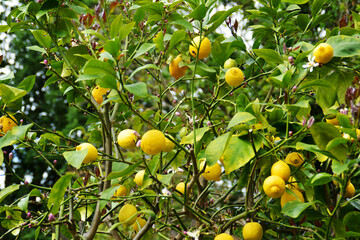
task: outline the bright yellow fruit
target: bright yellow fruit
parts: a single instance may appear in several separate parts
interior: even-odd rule
[[[135,232],[137,232],[140,230],[138,229],[142,229],[146,223],[146,220],[140,217],[137,217],[136,222],[132,224],[132,226]],[[139,227],[140,225],[140,228]]]
[[[108,90],[110,89],[104,88],[103,88],[97,85],[92,91],[92,95],[97,103],[100,105],[103,101],[103,95],[106,95]]]
[[[0,130],[2,133],[0,133],[0,136],[4,136],[4,134],[3,133],[5,133],[9,131],[15,126],[17,126],[16,120],[13,116],[9,115],[9,117],[8,117],[4,115],[0,119]]]
[[[299,186],[296,179],[295,178],[291,176],[288,180],[288,184],[285,186],[290,189],[295,189],[301,192],[303,191]]]
[[[224,159],[223,155],[222,155],[219,160],[223,165],[224,163]]]
[[[165,152],[169,152],[173,150],[175,146],[175,143],[174,143],[170,140],[167,138],[165,138],[165,146],[163,150]],[[169,137],[173,139],[171,136]]]
[[[286,157],[285,161],[286,163],[294,166],[297,167],[301,166],[304,161],[304,159],[302,155],[303,154],[301,154],[297,152],[291,152],[293,153],[289,153]]]
[[[244,240],[261,240],[262,238],[263,233],[263,229],[261,225],[259,223],[255,222],[250,222],[246,224],[245,224],[242,231]]]
[[[327,63],[332,59],[334,53],[333,49],[331,45],[327,43],[321,43],[315,48],[313,52],[313,56],[315,57],[315,61],[318,63],[326,64]]]
[[[263,188],[265,192],[266,195],[272,198],[279,198],[284,193],[285,189],[285,182],[281,177],[277,176],[270,176],[266,178],[263,184]]]
[[[280,177],[285,181],[287,181],[289,179],[291,172],[290,167],[285,162],[280,160],[272,165],[271,171],[271,175],[275,175]]]
[[[349,183],[346,188],[345,191],[345,193],[343,197],[346,198],[352,198],[355,194],[355,188],[353,184],[349,181]]]
[[[192,45],[189,46],[189,51],[192,56],[196,58],[196,56],[199,48],[199,54],[198,59],[203,59],[209,56],[211,51],[211,44],[210,40],[206,37],[202,37],[201,44],[200,41],[200,36],[196,36],[192,41]],[[200,48],[199,46],[200,44]]]
[[[222,233],[218,235],[213,239],[216,240],[234,240],[234,239],[231,235],[224,233]]]
[[[134,130],[130,129],[127,129],[123,130],[118,134],[117,141],[120,146],[121,147],[125,149],[131,149],[135,148],[136,144],[136,137],[134,133]]]
[[[181,182],[177,184],[176,189],[178,191],[183,194],[184,194],[185,190],[185,183],[183,182]]]
[[[244,75],[242,71],[238,68],[237,67],[233,67],[228,70],[227,71],[225,75],[225,81],[232,87],[236,87],[240,85],[243,81],[244,79]]]
[[[304,202],[304,198],[301,192],[295,189],[292,189],[293,193],[298,197],[295,197],[295,196],[291,194],[286,192],[286,191],[282,194],[280,202],[281,203],[281,207],[282,207],[288,202],[293,201],[297,201]]]
[[[139,187],[141,187],[143,183],[144,173],[145,175],[145,170],[143,170],[139,171],[135,176],[134,181]]]
[[[172,76],[176,79],[178,79],[184,76],[188,68],[187,66],[179,67],[179,63],[183,60],[182,59],[181,55],[178,55],[177,57],[173,59],[169,66],[169,71],[171,76]]]
[[[335,118],[327,119],[325,119],[327,123],[331,124],[336,126],[339,125],[339,122],[336,117]]]
[[[233,67],[237,67],[237,62],[233,59],[230,58],[226,60],[224,64],[224,68],[227,69],[229,69]]]
[[[125,186],[121,185],[120,186],[117,190],[114,195],[116,197],[126,196],[127,194],[127,190]]]
[[[216,163],[212,166],[206,166],[206,167],[203,173],[201,174],[205,179],[211,181],[209,180],[216,181],[220,181],[221,170],[221,166],[217,163]],[[200,170],[202,170],[204,168],[205,164],[206,161],[203,161],[200,165]]]
[[[86,164],[87,164],[96,160],[98,156],[98,152],[97,150],[92,144],[88,143],[82,143],[76,147],[76,151],[79,151],[84,149],[88,149],[88,150],[87,154],[83,160],[83,163]]]
[[[138,211],[137,210],[133,205],[129,204],[126,204],[120,209],[118,217],[120,223],[122,223],[125,225],[132,225],[136,220],[136,215]]]
[[[164,148],[166,144],[166,139],[164,135],[161,131],[157,130],[150,130],[144,134],[141,140],[141,147],[143,151],[147,154],[151,155],[155,155],[161,152]]]

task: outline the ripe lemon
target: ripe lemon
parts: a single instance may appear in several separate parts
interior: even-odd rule
[[[295,189],[292,189],[293,193],[298,197],[295,197],[295,196],[291,194],[286,192],[286,191],[282,194],[280,202],[281,203],[281,207],[283,207],[287,202],[292,201],[299,201],[304,202],[304,198],[301,192]]]
[[[242,231],[244,240],[261,240],[262,238],[263,233],[263,229],[261,225],[259,223],[255,222],[251,222],[246,224],[245,224]]]
[[[224,68],[227,69],[229,69],[233,67],[237,67],[237,62],[233,59],[230,58],[226,60],[224,64]]]
[[[224,163],[224,159],[223,155],[222,155],[219,160],[223,165]]]
[[[136,137],[134,133],[134,130],[130,129],[127,129],[123,130],[118,134],[117,141],[120,146],[121,147],[125,149],[131,149],[135,148],[136,144]]]
[[[146,223],[146,220],[140,217],[137,217],[136,221],[134,221],[136,222],[132,224],[132,226],[135,232],[137,232],[141,229],[143,228]]]
[[[201,175],[207,180],[220,181],[221,170],[221,166],[217,163],[216,163],[212,166],[206,166],[205,170],[204,171]],[[202,170],[204,168],[205,164],[206,161],[203,161],[200,165],[200,170]]]
[[[177,184],[176,189],[178,191],[183,194],[184,194],[186,185],[185,184],[184,182],[181,182]]]
[[[349,181],[349,182],[345,190],[345,193],[343,197],[346,198],[352,198],[355,194],[355,188],[353,184]]]
[[[17,126],[17,123],[14,121],[16,121],[14,117],[10,115],[8,116],[10,117],[5,116],[5,115],[0,118],[0,128],[1,132],[5,133],[12,129],[15,126]],[[0,136],[1,136],[5,135],[1,133]]]
[[[114,195],[116,197],[126,196],[127,194],[127,190],[125,186],[121,185],[120,186],[117,190]]]
[[[97,103],[100,105],[103,101],[103,95],[106,95],[107,91],[109,91],[109,89],[105,88],[103,88],[97,85],[92,91],[92,95]]]
[[[122,223],[126,225],[130,225],[134,223],[136,220],[137,209],[132,205],[130,204],[126,204],[120,209],[118,217],[120,223]]]
[[[286,163],[294,166],[297,167],[301,166],[304,161],[304,159],[302,155],[303,154],[301,154],[297,152],[291,152],[293,153],[289,153],[286,157],[285,161]]]
[[[271,175],[275,175],[280,177],[285,181],[287,181],[289,179],[291,172],[290,167],[285,162],[280,160],[272,165],[271,171]]]
[[[143,170],[139,171],[135,176],[134,181],[139,187],[141,187],[143,183],[144,173],[145,175],[145,170]]]
[[[176,79],[178,79],[184,76],[188,68],[187,66],[179,67],[179,64],[182,59],[181,55],[178,55],[177,57],[173,59],[169,66],[169,71],[171,75],[172,76]]]
[[[199,54],[198,59],[203,59],[209,56],[211,51],[211,44],[210,40],[206,37],[202,37],[202,40],[199,35],[192,40],[192,45],[189,46],[189,50],[190,54],[194,57],[196,57],[199,48]],[[199,41],[201,40],[201,42]],[[199,46],[200,44],[200,48]]]
[[[155,155],[161,152],[164,148],[166,144],[166,139],[164,135],[161,131],[157,130],[150,130],[144,134],[141,140],[141,147],[143,151],[147,154],[151,155]]]
[[[295,189],[301,192],[303,191],[298,185],[297,180],[293,177],[291,176],[288,180],[288,184],[285,186],[290,189]]]
[[[263,188],[265,192],[266,195],[272,198],[279,198],[284,193],[285,189],[285,182],[281,177],[277,176],[270,176],[266,178],[263,184]]]
[[[336,117],[334,118],[329,119],[331,118],[327,119],[325,119],[327,123],[331,124],[336,126],[339,125],[339,122]]]
[[[79,151],[84,149],[88,149],[88,150],[87,154],[83,160],[83,163],[86,164],[87,164],[96,160],[98,156],[98,152],[97,150],[92,144],[88,143],[82,143],[76,147],[76,151]]]
[[[165,146],[163,150],[165,152],[169,152],[173,150],[175,146],[175,143],[174,143],[170,140],[167,138],[165,138]],[[173,137],[170,136],[170,138],[174,139],[173,138]]]
[[[319,63],[325,64],[329,62],[332,58],[334,53],[331,45],[327,43],[321,43],[315,48],[313,52],[313,56],[315,57],[315,61]]]
[[[236,87],[240,85],[243,81],[244,79],[244,75],[242,71],[238,68],[236,67],[232,67],[226,72],[225,77],[225,81],[232,87]]]
[[[234,240],[234,239],[231,235],[224,233],[222,233],[218,235],[213,239],[216,240]]]

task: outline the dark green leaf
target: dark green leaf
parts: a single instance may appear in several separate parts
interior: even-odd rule
[[[196,20],[201,20],[205,17],[207,10],[207,9],[204,3],[203,3],[199,5],[189,14],[189,18],[192,18]]]
[[[336,117],[339,122],[339,125],[344,128],[352,128],[352,125],[350,121],[349,117],[343,114],[339,113]]]
[[[108,175],[107,180],[109,180],[117,178],[121,178],[125,176],[128,176],[133,173],[138,166],[142,163],[142,161],[138,161],[138,162],[132,165],[127,167],[125,170],[118,172],[112,172]]]
[[[326,2],[328,2],[328,0],[314,0],[314,1],[311,7],[311,11],[313,16],[316,16]]]
[[[214,32],[232,13],[237,11],[243,7],[241,5],[237,5],[222,13],[220,16],[216,17],[216,19],[209,29],[207,30],[205,35],[209,35],[207,34]]]
[[[58,179],[52,188],[50,193],[47,205],[50,210],[51,207],[51,213],[55,214],[56,213],[59,211],[60,205],[64,197],[66,190],[70,183],[73,175],[71,174],[67,174]]]
[[[133,78],[134,75],[138,72],[145,69],[154,69],[159,70],[159,67],[153,64],[147,64],[145,65],[144,65],[140,67],[139,67],[133,71],[129,77],[130,79]]]
[[[340,138],[335,138],[328,142],[328,144],[326,146],[326,151],[330,151],[333,148],[341,144],[342,144],[346,145],[349,141],[349,140],[342,137]]]
[[[281,0],[281,2],[285,2],[297,4],[304,4],[308,2],[310,0]]]
[[[137,51],[133,58],[136,58],[144,54],[148,51],[155,47],[157,45],[149,43],[144,43],[144,44],[140,46],[140,47]]]
[[[126,90],[138,97],[142,98],[146,98],[148,94],[147,91],[147,85],[143,82],[137,82],[139,83],[129,84],[124,86]]]
[[[31,30],[31,32],[35,38],[39,43],[42,47],[46,48],[50,48],[52,42],[51,38],[49,34],[43,30]]]
[[[313,186],[317,186],[326,184],[332,181],[332,175],[324,172],[320,173],[319,173],[314,176],[311,180],[311,185]]]
[[[261,58],[263,58],[267,63],[282,64],[284,60],[282,58],[277,52],[271,49],[253,49],[254,53]]]
[[[109,63],[98,60],[92,59],[93,60],[89,60],[84,67],[84,73],[87,74],[104,74],[110,76],[111,76],[114,78],[116,78],[116,74],[113,68]]]
[[[205,153],[207,163],[209,166],[213,166],[221,157],[227,145],[229,138],[233,134],[230,132],[227,133],[220,136],[214,140],[210,142],[210,143],[207,147]]]
[[[287,202],[283,207],[281,211],[283,214],[293,218],[296,218],[304,211],[310,206],[314,204],[313,202],[304,203],[297,201],[289,201],[291,202]]]
[[[170,41],[168,50],[169,52],[180,42],[184,39],[185,39],[186,34],[184,30],[179,30],[173,33],[171,38]]]

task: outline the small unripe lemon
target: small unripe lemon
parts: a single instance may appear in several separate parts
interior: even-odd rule
[[[221,166],[217,163],[216,163],[212,166],[206,166],[205,170],[204,171],[201,175],[207,180],[218,181],[220,181],[221,170]],[[203,161],[200,165],[200,170],[202,170],[204,168],[205,164],[206,161]]]
[[[242,231],[244,240],[261,240],[262,238],[263,233],[263,229],[261,225],[259,223],[255,222],[251,222],[246,224],[245,224]]]
[[[271,171],[271,175],[275,175],[280,177],[285,181],[287,181],[289,179],[291,172],[290,167],[283,161],[278,161],[272,165]]]
[[[137,232],[141,229],[143,228],[146,223],[146,220],[140,217],[137,217],[136,221],[134,221],[136,222],[132,224],[132,226],[135,232]],[[139,227],[140,225],[140,229]]]
[[[120,186],[117,190],[114,195],[116,197],[126,196],[127,194],[127,190],[125,186],[121,185]]]
[[[118,217],[120,223],[122,223],[125,225],[129,225],[133,224],[136,220],[137,209],[132,205],[130,204],[126,204],[120,209]]]
[[[243,81],[244,79],[244,75],[242,71],[238,68],[237,67],[233,67],[228,70],[227,71],[225,75],[225,81],[232,87],[236,87],[240,85]]]
[[[229,69],[233,67],[237,67],[237,62],[233,59],[230,58],[226,60],[224,64],[224,68],[227,69]]]
[[[165,152],[169,152],[173,150],[175,146],[175,143],[174,143],[170,140],[167,138],[165,138],[165,146],[163,150]],[[171,136],[169,137],[173,139]]]
[[[134,181],[139,187],[141,187],[143,183],[144,173],[145,175],[145,170],[143,170],[139,171],[135,176]]]
[[[327,43],[321,43],[315,48],[313,52],[313,56],[315,57],[315,61],[318,63],[326,64],[327,63],[332,59],[334,53],[333,49],[331,45]]]
[[[100,105],[103,101],[103,95],[106,95],[107,91],[109,91],[109,89],[105,88],[103,88],[97,85],[92,91],[92,95],[97,103]]]
[[[131,149],[135,148],[136,144],[136,137],[134,133],[134,130],[130,129],[127,129],[123,130],[118,134],[117,141],[120,146],[121,147],[125,149]]]
[[[263,188],[265,192],[266,195],[272,198],[279,198],[284,193],[285,189],[285,182],[281,177],[277,176],[270,176],[266,178],[263,184]]]
[[[192,41],[192,45],[189,46],[189,52],[192,56],[196,58],[197,53],[199,48],[199,54],[198,59],[203,59],[209,56],[211,51],[211,44],[210,40],[206,37],[202,37],[201,42],[200,41],[200,36],[196,36]],[[199,46],[200,44],[200,48]]]
[[[161,131],[157,130],[150,130],[144,134],[141,140],[141,147],[143,151],[147,154],[151,155],[155,155],[161,152],[164,148],[166,144],[166,139],[164,135]]]
[[[88,150],[87,154],[83,160],[83,163],[86,164],[87,164],[96,160],[98,156],[98,152],[97,150],[92,144],[88,143],[82,143],[76,147],[76,151],[79,151],[84,149],[88,149]]]
[[[355,189],[354,185],[350,182],[349,182],[345,190],[345,193],[343,197],[346,198],[352,198],[355,194]]]
[[[288,202],[293,201],[297,201],[304,202],[304,198],[302,194],[302,193],[295,189],[292,189],[293,193],[298,197],[295,197],[295,196],[291,194],[286,192],[286,191],[282,194],[280,202],[281,203],[281,207],[282,207]]]
[[[286,163],[294,166],[297,167],[301,166],[304,161],[304,160],[303,156],[300,153],[296,152],[291,152],[293,153],[289,153],[286,157],[285,161]]]
[[[179,64],[182,59],[181,55],[178,55],[177,57],[173,59],[169,66],[169,71],[170,75],[174,77],[176,79],[178,79],[184,76],[188,68],[187,66],[179,67]]]
[[[218,235],[213,239],[216,240],[234,240],[234,239],[231,235],[224,233],[222,233]]]

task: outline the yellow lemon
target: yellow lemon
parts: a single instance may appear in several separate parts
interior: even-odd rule
[[[174,143],[170,140],[167,138],[165,138],[165,146],[163,150],[165,152],[169,152],[173,150],[175,146],[175,143]],[[170,136],[170,138],[174,139],[173,138],[173,137]]]
[[[297,201],[304,202],[304,198],[301,192],[295,189],[292,189],[293,192],[296,196],[290,193],[287,193],[286,191],[282,194],[280,202],[282,207],[288,202],[293,201]]]
[[[272,198],[279,198],[284,193],[285,189],[285,182],[281,177],[277,176],[270,176],[266,178],[263,184],[263,188],[265,192],[266,195]]]
[[[125,149],[131,149],[135,148],[136,144],[136,137],[134,133],[134,130],[130,129],[127,129],[123,130],[118,134],[117,141],[120,146],[121,147]]]
[[[155,155],[161,152],[164,148],[166,144],[166,139],[164,135],[161,131],[157,130],[150,130],[144,134],[141,140],[141,147],[143,151],[147,154],[151,155]]]
[[[137,232],[141,229],[143,228],[146,223],[146,220],[140,217],[137,217],[136,221],[134,221],[136,222],[132,224],[132,226],[135,232]]]
[[[137,210],[133,205],[129,204],[126,204],[120,209],[118,217],[120,223],[122,223],[125,225],[129,225],[133,224],[136,220],[136,215],[138,211]]]
[[[120,186],[117,190],[114,195],[116,197],[126,196],[127,194],[127,190],[125,186],[121,185]]]
[[[325,119],[327,123],[331,124],[336,126],[339,125],[339,122],[336,117],[334,118],[329,119],[331,118],[327,119]]]
[[[290,189],[295,189],[301,192],[303,191],[299,186],[296,179],[295,178],[291,176],[288,180],[288,184],[285,186]]]
[[[327,63],[332,59],[334,53],[333,49],[331,45],[327,43],[321,43],[315,48],[313,52],[313,56],[315,57],[315,61],[318,63],[326,64]]]
[[[2,133],[0,133],[0,136],[2,136],[5,134],[2,134],[8,132],[10,130],[15,126],[17,126],[16,120],[13,116],[9,115],[9,117],[8,117],[4,115],[0,119],[0,130]]]
[[[262,238],[263,233],[263,229],[261,225],[259,223],[255,222],[251,222],[246,224],[245,224],[242,231],[244,240],[261,240]]]
[[[293,153],[289,153],[286,157],[285,161],[286,163],[294,166],[297,167],[301,166],[304,161],[304,159],[302,155],[303,154],[301,154],[297,152],[291,152]]]
[[[135,176],[134,181],[139,187],[141,187],[143,183],[144,173],[145,175],[145,170],[143,170],[139,171]]]
[[[176,189],[178,191],[183,194],[184,194],[186,185],[185,184],[184,182],[181,182],[177,184]]]
[[[184,76],[188,68],[187,66],[179,67],[179,63],[183,60],[182,59],[181,55],[178,55],[177,57],[173,59],[169,66],[169,71],[171,75],[172,76],[176,79],[178,79]]]
[[[92,144],[88,143],[82,143],[76,147],[76,150],[79,151],[84,149],[88,149],[88,150],[87,154],[83,160],[83,163],[86,164],[87,164],[96,160],[98,156],[98,152],[97,150]]]
[[[243,81],[244,79],[244,75],[242,71],[238,68],[236,67],[232,67],[226,72],[225,77],[225,81],[232,87],[236,87],[240,85]]]
[[[223,165],[224,163],[224,159],[223,155],[222,155],[219,160]]]
[[[345,190],[345,193],[343,197],[346,198],[352,198],[355,194],[355,188],[353,184],[349,181],[349,182]]]
[[[217,163],[216,163],[212,166],[206,166],[205,170],[204,171],[201,175],[207,180],[218,181],[220,181],[221,170],[221,166]],[[203,161],[200,165],[200,170],[202,170],[204,168],[205,164],[206,161]]]
[[[192,45],[189,46],[189,53],[194,57],[196,57],[199,49],[199,54],[198,59],[203,59],[209,56],[211,51],[211,44],[210,40],[206,37],[202,37],[202,40],[199,35],[192,40]],[[199,41],[201,40],[201,42]],[[200,48],[199,46],[200,44]]]
[[[100,105],[103,101],[103,95],[106,95],[108,90],[110,89],[104,88],[103,88],[97,85],[92,91],[92,95],[97,103]]]
[[[237,62],[233,59],[230,58],[226,60],[224,64],[224,68],[227,69],[229,69],[233,67],[237,67]]]
[[[213,239],[216,240],[234,240],[234,239],[231,235],[224,233],[222,233],[218,235]]]
[[[271,175],[275,175],[280,177],[285,181],[287,181],[289,179],[291,172],[290,167],[285,162],[280,160],[272,165],[271,171]]]

